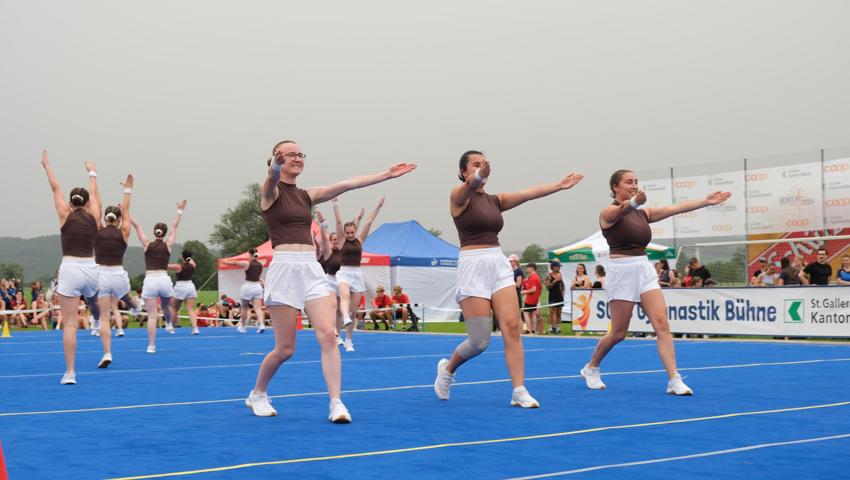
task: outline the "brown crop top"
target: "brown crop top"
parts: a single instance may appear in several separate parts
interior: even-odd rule
[[[170,253],[166,243],[162,239],[158,238],[151,242],[150,242],[144,253],[146,270],[150,271],[167,270],[168,262],[170,257]]]
[[[476,245],[499,246],[498,235],[504,225],[500,200],[497,195],[475,192],[470,192],[469,201],[465,210],[458,216],[453,219],[459,236],[461,247]]]
[[[633,209],[627,213],[616,223],[610,227],[602,229],[602,233],[606,240],[609,246],[609,254],[612,255],[616,254],[628,256],[645,256],[647,246],[651,240],[652,234],[648,219],[648,215],[645,210],[639,209]],[[617,201],[613,205],[620,205]]]
[[[191,281],[195,270],[195,267],[189,262],[182,262],[181,269],[180,271],[176,273],[176,277],[175,277],[177,281]]]
[[[60,230],[60,234],[63,255],[77,257],[93,257],[95,243],[98,232],[97,221],[89,212],[82,208],[78,208],[71,211]]]
[[[294,185],[278,182],[278,197],[268,209],[261,212],[266,224],[273,247],[283,244],[295,244],[312,245],[311,229],[312,221],[311,208],[312,202],[306,190],[301,189]]]
[[[334,249],[330,255],[326,260],[324,257],[320,258],[319,262],[322,266],[326,274],[331,275],[335,275],[340,268],[341,264],[341,250]]]
[[[362,255],[362,245],[358,238],[352,241],[346,240],[340,250],[340,265],[343,266],[359,267],[361,265]]]
[[[249,262],[249,264],[245,272],[245,280],[251,282],[259,282],[261,274],[263,270],[263,264],[256,259],[252,258]]]
[[[107,266],[118,266],[122,265],[127,245],[122,232],[118,228],[113,225],[107,225],[99,231],[96,238],[95,247],[95,260],[98,265]]]

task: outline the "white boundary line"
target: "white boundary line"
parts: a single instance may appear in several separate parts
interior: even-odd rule
[[[529,480],[556,477],[609,469],[637,466],[692,459],[724,455],[767,448],[835,440],[850,438],[850,433],[844,434],[787,441],[750,445],[742,447],[720,450],[711,451],[694,454],[614,464],[601,465],[557,472],[523,477],[515,477],[510,480]]]
[[[75,413],[137,409],[176,406],[244,402],[244,397],[227,399],[174,402],[106,407],[99,407],[75,409],[0,413],[0,418],[5,417]],[[707,370],[737,368],[746,368],[768,366],[783,366],[805,364],[839,362],[850,362],[850,357],[841,359],[820,359],[791,362],[773,362],[686,368],[679,369],[680,371],[697,370]],[[344,390],[340,393],[366,393],[420,389],[432,389],[434,384],[429,384]],[[453,384],[457,386],[480,385],[502,383],[509,383],[511,379],[496,379],[468,382],[460,382]],[[666,370],[661,369],[657,370],[646,370],[615,372],[604,373],[603,375],[636,375],[662,373]],[[271,398],[287,398],[328,395],[326,391],[321,392],[310,392],[276,395],[269,396]],[[543,381],[580,378],[580,375],[563,375],[561,376],[533,377],[524,379],[528,381]]]

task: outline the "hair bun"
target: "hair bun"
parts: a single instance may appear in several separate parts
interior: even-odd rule
[[[163,230],[159,229],[156,229],[154,232],[156,236],[162,236],[164,234]]]
[[[115,213],[111,212],[108,212],[105,217],[107,221],[113,221],[117,220],[117,217]]]
[[[81,202],[84,201],[84,197],[78,194],[76,194],[71,197],[72,199],[72,200]]]

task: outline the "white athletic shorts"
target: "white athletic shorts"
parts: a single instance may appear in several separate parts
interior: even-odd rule
[[[97,293],[98,283],[98,267],[93,258],[63,257],[62,261],[60,265],[58,277],[57,292],[61,295],[68,297],[77,297],[82,296],[89,298],[93,296]]]
[[[100,265],[98,268],[99,273],[98,286],[98,297],[115,297],[120,299],[130,291],[130,285],[128,275],[123,266],[104,266]]]
[[[339,292],[338,289],[337,280],[335,276],[334,275],[326,274],[326,279],[328,284],[328,288],[330,292],[337,296],[338,296]]]
[[[460,251],[457,269],[457,282],[456,301],[459,303],[466,298],[475,297],[490,299],[495,292],[508,287],[516,288],[515,281],[510,263],[499,247],[488,248]]]
[[[262,299],[264,294],[264,290],[262,286],[259,282],[245,282],[242,286],[240,290],[240,297],[241,301],[250,303],[255,299]]]
[[[336,281],[337,285],[344,283],[348,284],[351,292],[356,293],[364,293],[366,290],[364,278],[362,272],[361,267],[341,266],[336,275]]]
[[[275,251],[273,257],[266,274],[264,297],[265,304],[269,306],[280,305],[287,305],[302,311],[307,302],[327,296],[329,292],[324,271],[316,259],[314,252],[299,252]]]
[[[640,295],[648,291],[660,288],[657,274],[653,265],[646,256],[634,256],[609,259],[605,266],[606,272],[605,290],[609,301],[616,300],[625,300],[635,302],[640,302]]]
[[[170,298],[173,294],[173,287],[171,283],[171,280],[166,271],[158,271],[151,273],[147,273],[144,279],[142,295],[143,298],[156,298],[163,297]]]
[[[196,288],[194,284],[191,280],[177,281],[175,284],[173,293],[174,299],[182,301],[188,298],[194,299],[197,298],[197,293]]]

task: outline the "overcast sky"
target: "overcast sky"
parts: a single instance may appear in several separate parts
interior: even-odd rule
[[[448,209],[448,192],[455,184],[458,157],[467,149],[483,149],[494,166],[488,190],[494,193],[557,180],[573,170],[586,175],[580,186],[508,212],[501,238],[505,249],[518,249],[535,242],[551,247],[594,232],[598,210],[607,203],[607,178],[615,168],[646,169],[713,162],[850,145],[850,1],[487,1],[229,2],[191,1],[4,1],[0,3],[0,192],[5,210],[0,236],[31,237],[59,232],[52,201],[39,161],[41,148],[47,148],[65,192],[86,182],[83,160],[96,161],[105,203],[118,203],[121,179],[130,171],[137,177],[132,209],[148,231],[156,221],[172,221],[177,200],[190,199],[178,240],[207,239],[221,213],[238,200],[245,185],[263,180],[269,149],[282,138],[296,139],[308,155],[300,186],[324,184],[358,174],[378,172],[395,162],[416,162],[421,167],[408,177],[343,196],[340,203],[347,215],[385,195],[388,201],[377,222],[414,219],[443,231],[443,238],[458,243]]]

